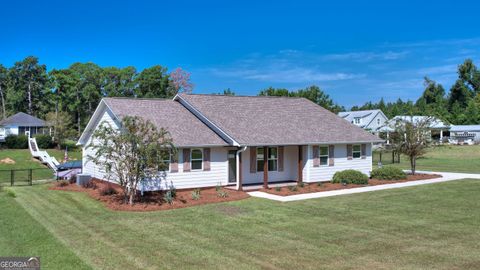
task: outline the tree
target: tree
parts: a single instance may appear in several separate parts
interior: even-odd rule
[[[162,128],[158,129],[154,124],[139,117],[131,117],[127,116],[122,119],[120,129],[116,129],[106,122],[102,122],[99,128],[94,132],[92,143],[87,146],[92,149],[94,154],[87,157],[87,162],[93,162],[105,169],[107,181],[116,181],[122,187],[124,196],[124,201],[132,205],[135,200],[138,185],[142,179],[161,179],[166,167],[164,160],[170,160],[170,154],[176,155],[176,151],[171,138],[169,132]]]
[[[135,94],[135,87],[136,85],[135,80],[138,74],[135,68],[131,66],[124,68],[109,67],[103,69],[104,73],[104,78],[105,80],[103,90],[105,96],[114,97],[133,97]]]
[[[468,89],[459,78],[452,87],[450,91],[449,97],[448,100],[448,106],[450,110],[451,110],[454,104],[457,103],[461,108],[465,108],[466,107],[468,102],[471,97],[471,93]]]
[[[430,145],[431,141],[431,136],[430,127],[434,119],[431,117],[427,117],[419,119],[415,119],[412,117],[409,119],[398,119],[395,125],[395,134],[398,134],[393,139],[397,149],[403,154],[409,157],[412,175],[416,173],[416,163],[417,159],[425,154],[427,149]]]
[[[282,88],[277,88],[269,87],[269,88],[262,90],[259,92],[258,96],[287,96],[285,97],[291,96],[291,94],[288,89]]]
[[[46,100],[42,98],[44,94],[47,94],[49,90],[48,85],[49,82],[45,65],[40,65],[37,57],[29,56],[23,60],[15,63],[9,72],[9,81],[10,83],[7,98],[10,104],[12,111],[24,111],[35,116],[40,116],[41,113],[39,109],[42,105],[42,102]]]
[[[329,110],[335,113],[345,110],[345,108],[335,103],[334,102],[330,97],[330,96],[323,91],[317,86],[313,85],[314,86],[306,87],[308,88],[298,90],[293,96],[303,97],[308,99],[328,110]]]
[[[478,68],[472,63],[474,62],[470,59],[466,59],[463,64],[459,65],[458,69],[458,73],[459,77],[466,85],[469,89],[471,91],[476,94],[480,92],[480,71],[476,69]]]
[[[64,141],[76,132],[70,128],[69,125],[72,121],[71,116],[67,112],[61,111],[56,111],[54,112],[50,112],[46,114],[46,121],[49,127],[53,127],[53,138],[59,149]]]
[[[176,94],[169,85],[170,81],[169,77],[167,73],[167,69],[161,66],[157,65],[152,67],[144,69],[137,77],[135,81],[137,85],[136,93],[137,97],[148,98],[172,98]]]
[[[5,93],[8,83],[8,70],[4,66],[0,64],[0,93],[1,111],[2,115],[0,119],[5,119],[6,117],[6,110],[5,97]]]
[[[174,93],[173,95],[174,95],[180,92],[187,93],[192,93],[194,85],[191,82],[190,78],[191,74],[181,68],[177,68],[169,74],[170,80],[169,86],[170,88],[169,92]]]

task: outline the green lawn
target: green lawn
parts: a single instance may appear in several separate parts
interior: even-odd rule
[[[15,169],[37,169],[32,171],[32,177],[34,180],[45,179],[49,179],[53,178],[53,172],[47,166],[42,164],[37,160],[32,157],[28,149],[2,149],[0,152],[0,160],[7,158],[9,158],[15,161],[15,164],[8,164],[0,163],[0,182],[10,182],[10,170]],[[61,162],[64,157],[64,150],[48,149],[47,152]],[[28,171],[16,171],[16,179],[24,180],[28,179]],[[71,160],[81,159],[81,151],[70,151],[68,154]]]
[[[438,146],[429,150],[426,155],[417,161],[417,170],[422,170],[446,172],[480,173],[480,145],[476,145],[472,146]],[[409,161],[407,157],[403,156],[402,155],[400,164],[390,165],[388,166],[396,166],[405,169],[410,169]],[[391,154],[384,154],[383,158],[386,159],[391,160]],[[376,167],[378,162],[376,154],[372,165]]]
[[[31,254],[40,243],[36,236],[48,239],[50,249],[44,253],[42,261],[51,264],[50,269],[66,269],[54,262],[60,259],[74,261],[76,256],[94,269],[343,269],[480,269],[480,229],[480,199],[480,180],[463,180],[422,186],[287,203],[251,198],[241,201],[165,211],[140,213],[109,211],[100,203],[81,193],[46,190],[46,186],[16,187],[17,198],[2,198],[0,212],[2,222],[14,217],[25,219],[16,222],[27,225],[7,229],[2,224],[0,237],[7,237],[8,241],[0,241],[0,255],[18,255],[12,251],[25,249],[24,254]],[[59,256],[59,244],[50,235],[54,235],[67,248],[66,255]],[[42,232],[29,234],[22,238],[23,231],[38,228]],[[70,265],[68,269],[74,269],[76,265]]]

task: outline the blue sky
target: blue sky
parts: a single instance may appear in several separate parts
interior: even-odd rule
[[[335,101],[348,107],[384,97],[388,101],[417,98],[423,90],[423,77],[427,76],[443,84],[448,89],[456,78],[456,67],[466,58],[471,58],[480,66],[480,29],[477,16],[480,5],[479,1],[374,1],[330,1],[326,3],[319,1],[190,1],[136,1],[54,1],[2,1],[0,12],[2,31],[0,35],[0,63],[8,66],[29,55],[36,55],[49,69],[68,67],[71,63],[92,61],[102,66],[135,66],[138,70],[157,64],[173,69],[180,66],[191,73],[196,93],[220,92],[227,87],[239,94],[252,95],[269,86],[296,89],[316,84],[333,97]]]

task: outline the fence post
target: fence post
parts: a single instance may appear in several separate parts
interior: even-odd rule
[[[14,170],[11,170],[11,186],[15,185],[14,184]]]
[[[395,151],[392,151],[392,164],[396,163],[395,162]]]
[[[32,171],[34,170],[30,169],[29,170],[29,183],[31,187],[33,185],[32,180]]]

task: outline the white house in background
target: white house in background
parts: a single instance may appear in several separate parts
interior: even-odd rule
[[[422,121],[426,121],[429,118],[431,118],[430,130],[431,132],[432,138],[438,136],[440,142],[442,142],[443,141],[444,133],[450,130],[450,125],[445,123],[439,119],[429,116],[415,116],[399,115],[401,116],[396,116],[388,121],[386,124],[385,128],[386,130],[391,129],[393,131],[398,120],[403,121],[415,123],[418,123]]]
[[[239,189],[246,185],[255,185],[289,181],[317,182],[330,180],[335,172],[347,169],[355,169],[367,174],[372,170],[372,143],[381,141],[379,138],[348,122],[305,98],[202,95],[180,94],[170,99],[103,98],[100,103],[79,140],[78,144],[83,146],[83,173],[90,174],[95,178],[105,180],[104,168],[88,160],[88,155],[93,153],[89,146],[93,141],[93,132],[105,122],[118,129],[123,116],[139,116],[169,131],[178,150],[178,155],[170,158],[168,171],[161,178],[144,180],[138,188],[145,191],[164,189],[172,185],[178,189],[186,188],[209,187],[219,185],[232,185]]]
[[[478,143],[480,142],[480,125],[452,125],[450,129],[450,137],[455,140],[459,142],[464,142],[468,140],[472,140],[473,142]]]
[[[379,129],[380,127],[384,126],[388,119],[385,115],[381,110],[365,110],[361,111],[351,111],[341,112],[337,114],[349,122],[366,130],[374,133],[378,135]]]
[[[38,118],[22,112],[18,113],[0,121],[0,141],[4,141],[7,136],[12,135],[30,135],[32,136],[39,133],[42,134],[49,134],[49,128],[44,120]]]

